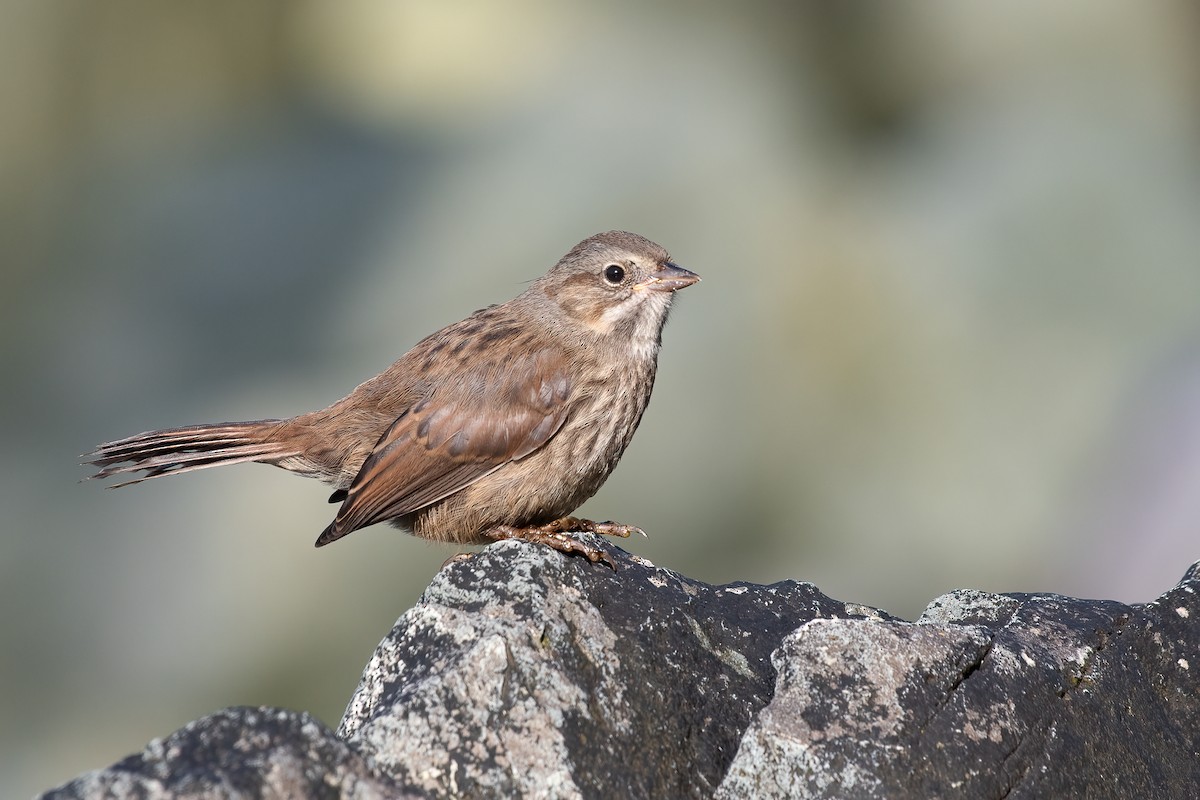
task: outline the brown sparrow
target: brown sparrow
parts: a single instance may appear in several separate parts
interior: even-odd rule
[[[700,280],[697,275],[673,263],[663,247],[632,233],[612,231],[585,239],[512,301],[482,309],[422,340],[387,369],[327,408],[288,419],[196,425],[148,432],[104,444],[82,458],[100,469],[92,478],[142,474],[116,486],[228,464],[261,461],[335,486],[330,502],[342,503],[334,520],[315,541],[318,548],[373,523],[387,521],[428,539],[457,543],[478,543],[515,537],[612,563],[602,549],[567,535],[572,531],[626,536],[641,529],[609,522],[599,523],[567,516],[600,488],[628,446],[651,396],[661,339],[674,292]]]

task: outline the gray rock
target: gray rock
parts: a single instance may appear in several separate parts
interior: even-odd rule
[[[513,541],[488,548],[484,553],[445,569],[377,649],[337,733],[402,784],[430,794],[495,797],[712,797],[753,715],[769,701],[775,678],[769,657],[784,636],[805,620],[848,616],[847,608],[807,584],[788,582],[765,587],[739,584],[717,587],[699,583],[617,552],[618,571]]]
[[[140,800],[244,798],[342,798],[360,800],[407,797],[388,780],[377,777],[365,762],[326,726],[306,714],[276,709],[239,707],[227,709],[195,721],[164,739],[152,740],[143,751],[105,769],[83,775],[63,787],[46,793],[45,798],[127,798]]]
[[[1200,795],[1200,606],[1200,565],[1194,565],[1179,586],[1144,607],[1047,595],[999,595],[960,590],[934,600],[919,621],[813,620],[789,635],[774,656],[777,678],[774,696],[751,725],[717,796],[721,798],[1194,798]]]
[[[204,718],[106,770],[83,776],[46,797],[549,797],[1192,797],[1200,779],[1200,684],[1192,677],[1200,667],[1199,568],[1157,602],[1142,607],[1058,597],[955,592],[935,600],[915,624],[866,607],[836,602],[806,583],[705,585],[613,549],[618,571],[527,544],[506,541],[444,569],[376,650],[336,733],[303,714],[265,709],[232,709]]]

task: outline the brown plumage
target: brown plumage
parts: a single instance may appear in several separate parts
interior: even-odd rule
[[[463,544],[517,537],[608,561],[603,551],[565,535],[571,530],[626,535],[637,528],[565,517],[598,490],[627,447],[647,405],[654,382],[661,336],[674,292],[700,279],[674,264],[663,247],[635,234],[613,231],[585,239],[512,301],[483,309],[423,339],[386,370],[328,408],[289,419],[200,425],[144,433],[102,445],[83,458],[100,469],[93,477],[135,475],[117,486],[224,464],[258,461],[322,480],[336,487],[330,502],[342,502],[336,517],[315,542],[319,547],[376,522],[389,521],[426,538]]]

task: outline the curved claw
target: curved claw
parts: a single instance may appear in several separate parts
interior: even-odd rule
[[[610,521],[594,523],[592,532],[599,534],[615,536],[623,538],[627,538],[634,533],[640,534],[643,538],[648,538],[646,532],[639,527],[621,524]]]

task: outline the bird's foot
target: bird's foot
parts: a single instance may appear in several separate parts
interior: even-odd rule
[[[641,528],[608,521],[600,522],[567,516],[541,526],[541,529],[562,532],[580,532],[628,538],[631,534],[636,533],[644,537],[648,536]]]
[[[633,532],[644,533],[638,528],[610,522],[596,522],[569,517],[565,517],[542,526],[520,527],[501,525],[486,531],[483,535],[496,541],[513,539],[545,545],[566,554],[579,553],[594,563],[601,562],[616,570],[616,564],[605,550],[569,535],[573,532],[593,533],[627,537]]]

